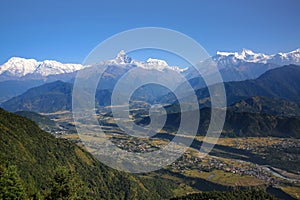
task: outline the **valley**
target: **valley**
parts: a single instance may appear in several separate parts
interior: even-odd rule
[[[202,157],[199,150],[204,138],[203,136],[197,136],[188,151],[176,161],[163,169],[153,172],[140,175],[147,178],[158,177],[168,180],[174,181],[181,186],[174,191],[174,195],[181,196],[188,192],[210,191],[210,188],[218,188],[221,190],[227,190],[231,188],[264,188],[272,194],[285,199],[299,198],[300,192],[300,176],[299,159],[300,155],[299,148],[300,140],[292,138],[264,137],[245,137],[239,138],[220,137],[213,150],[209,155]],[[97,112],[100,125],[107,138],[118,147],[129,152],[137,152],[142,153],[156,151],[168,144],[172,137],[173,133],[166,131],[162,131],[150,139],[144,139],[129,136],[117,127],[110,113],[109,107],[101,107]],[[87,148],[89,152],[94,152],[98,150],[96,146],[94,150],[92,144],[83,145],[76,131],[72,117],[72,113],[67,111],[52,113],[42,113],[47,117],[64,128],[65,133],[50,132],[57,137],[65,138],[76,143],[80,146]],[[101,137],[94,136],[87,139],[91,142],[101,140]],[[207,184],[212,184],[215,186],[206,187]],[[99,153],[105,156],[105,151]],[[135,109],[136,117],[138,111]],[[139,112],[144,113],[143,109]]]

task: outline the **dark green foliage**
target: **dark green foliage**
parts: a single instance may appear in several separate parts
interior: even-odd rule
[[[173,181],[167,179],[163,179],[159,177],[155,176],[156,177],[145,177],[141,176],[143,177],[138,177],[145,187],[157,192],[161,198],[166,199],[173,197],[173,189],[177,188],[179,187],[178,183],[174,183]]]
[[[217,191],[213,192],[207,192],[191,194],[181,197],[173,198],[173,200],[273,200],[277,199],[263,191],[261,190],[232,190],[234,191],[226,192],[221,192]]]
[[[223,136],[238,137],[245,137],[258,136],[263,137],[267,136],[282,137],[287,137],[300,138],[300,117],[287,117],[272,115],[267,114],[257,113],[234,112],[228,111],[226,115],[226,119],[224,127],[223,132],[222,131]]]
[[[25,190],[22,182],[19,176],[17,169],[17,167],[13,165],[8,165],[10,166],[0,166],[0,199],[11,200],[20,199],[24,199],[26,196]]]
[[[288,101],[283,99],[271,98],[255,96],[240,101],[231,105],[228,109],[237,112],[242,112],[263,113],[284,116],[300,116],[300,105],[294,102]]]
[[[105,166],[91,156],[91,155],[75,144],[66,140],[56,138],[50,134],[43,131],[33,122],[23,117],[5,111],[0,108],[0,133],[1,137],[0,144],[0,160],[3,164],[7,163],[11,165],[16,165],[20,172],[20,178],[24,183],[25,191],[29,197],[39,196],[39,194],[44,194],[41,191],[47,190],[47,188],[52,188],[50,183],[55,174],[55,170],[59,167],[63,167],[76,174],[83,183],[88,186],[88,196],[94,199],[156,199],[160,198],[158,194],[150,188],[146,188],[138,179],[128,174],[114,170]]]
[[[222,137],[253,137],[258,136],[263,137],[267,136],[282,137],[289,137],[300,138],[300,117],[289,117],[272,115],[261,113],[257,113],[235,112],[229,109],[226,114],[225,123],[222,132]],[[198,135],[205,135],[210,121],[211,112],[211,108],[205,108],[200,110],[200,120],[199,124]],[[168,130],[173,130],[180,124],[180,120],[181,116],[180,113],[172,113],[168,115],[165,127]],[[138,123],[148,123],[149,118],[145,118]],[[167,109],[171,109],[170,107]]]
[[[77,174],[63,167],[58,167],[55,171],[54,175],[51,180],[49,186],[48,192],[45,196],[45,200],[65,200],[63,199],[70,200],[76,200],[76,199],[80,200],[87,199],[87,193],[88,189],[87,187],[79,177]]]

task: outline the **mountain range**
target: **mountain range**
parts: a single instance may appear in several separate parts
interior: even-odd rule
[[[220,67],[221,68],[225,67],[229,65],[233,66],[237,66],[241,64],[242,63],[248,62],[253,63],[262,63],[267,64],[265,63],[275,64],[280,66],[290,64],[299,64],[300,60],[300,48],[293,51],[286,53],[279,53],[271,55],[269,55],[261,53],[256,53],[251,50],[247,49],[244,49],[240,52],[225,52],[217,51],[216,55],[212,58],[217,62]]]
[[[300,74],[300,67],[297,65],[286,65],[288,66],[278,67],[267,71],[255,79],[239,81],[230,81],[224,83],[227,97],[228,113],[230,113],[227,124],[233,132],[227,131],[230,136],[239,129],[234,125],[245,123],[251,127],[258,126],[252,134],[251,128],[241,135],[249,134],[253,135],[269,130],[269,135],[278,136],[284,136],[280,128],[274,127],[267,129],[260,126],[256,119],[260,119],[263,121],[271,119],[281,127],[286,127],[278,122],[286,123],[287,118],[300,116],[300,84],[299,80]],[[110,105],[112,91],[115,85],[122,76],[131,69],[137,68],[139,73],[129,76],[130,79],[138,82],[151,73],[155,73],[157,78],[164,79],[172,82],[174,75],[178,72],[183,74],[190,70],[185,68],[185,70],[169,66],[165,61],[152,59],[146,62],[135,61],[126,55],[122,50],[115,59],[101,62],[93,66],[97,69],[101,70],[103,66],[108,66],[97,88],[95,97],[96,106],[105,106]],[[47,113],[65,110],[71,110],[72,102],[72,93],[73,85],[72,81],[64,82],[59,80],[41,85],[41,82],[34,83],[39,86],[31,88],[24,93],[2,103],[0,106],[9,111],[32,111],[40,113]],[[154,85],[152,88],[142,87],[138,89],[135,93],[134,99],[147,102],[165,103],[176,102],[176,97],[170,91],[161,89]],[[256,54],[248,50],[244,50],[240,53],[218,53],[220,64],[226,59],[237,59],[250,65],[254,65],[256,61],[258,65],[274,65],[267,62],[278,57],[277,55],[269,56],[260,54]],[[189,82],[195,90],[201,108],[210,106],[209,92],[207,87],[203,86],[200,78],[189,79]],[[298,61],[297,57],[299,50],[284,55],[284,58],[290,58],[294,62]],[[297,129],[290,130],[289,136],[294,136],[298,130],[297,126],[292,126]],[[170,113],[177,113],[178,109],[174,105]],[[89,70],[88,66],[80,70]],[[186,100],[189,100],[189,94],[186,94]],[[32,80],[21,80],[24,81],[34,81]],[[212,88],[218,85],[211,85]],[[276,134],[275,130],[280,129]],[[236,122],[241,119],[240,123]],[[7,84],[8,81],[3,81]],[[235,65],[239,67],[242,65]]]
[[[80,64],[63,64],[53,60],[37,61],[33,59],[28,59],[16,57],[11,58],[7,62],[0,66],[0,87],[1,91],[0,98],[0,103],[23,93],[29,89],[43,84],[59,80],[72,83],[78,71],[87,69],[92,66],[96,66],[100,69],[106,66],[108,67],[101,79],[101,83],[99,83],[100,89],[105,89],[112,90],[122,75],[134,68],[138,68],[140,71],[138,77],[132,77],[141,79],[156,71],[156,77],[162,77],[170,81],[175,80],[173,76],[178,73],[182,74],[187,79],[195,86],[198,86],[193,89],[199,89],[205,87],[205,83],[193,67],[189,67],[181,68],[177,66],[169,66],[166,61],[153,58],[150,58],[146,61],[141,61],[135,60],[130,57],[122,50],[117,55],[114,59],[104,61],[88,66],[84,66]],[[279,53],[272,55],[268,55],[260,53],[255,53],[250,50],[244,49],[240,52],[219,52],[211,58],[217,65],[224,82],[233,81],[237,81],[251,79],[255,79],[267,71],[281,66],[284,64],[300,64],[300,49],[295,50],[287,53]],[[162,95],[165,91],[162,90],[158,95]]]
[[[114,59],[100,62],[90,66],[86,66],[69,64],[64,65],[55,61],[50,61],[38,62],[32,59],[14,58],[11,59],[6,63],[0,67],[0,87],[1,91],[0,96],[0,102],[3,102],[15,96],[22,94],[30,88],[55,81],[73,82],[78,70],[88,70],[93,67],[100,71],[106,67],[107,67],[99,83],[99,89],[104,89],[112,90],[117,82],[125,73],[134,68],[136,68],[140,75],[131,77],[139,83],[145,77],[152,75],[152,77],[159,77],[171,82],[176,74],[185,70],[175,66],[169,66],[166,61],[150,58],[146,62],[134,60],[126,55],[124,51],[120,51]]]
[[[0,66],[0,71],[1,79],[3,80],[4,78],[9,79],[15,79],[22,78],[27,76],[28,78],[30,77],[34,78],[45,77],[50,75],[54,75],[70,73],[84,68],[85,67],[79,64],[63,64],[59,62],[52,60],[46,60],[41,62],[37,61],[34,59],[28,59],[17,57],[12,57],[12,58],[7,61],[7,62]]]
[[[222,75],[222,70],[225,75],[227,70],[231,71],[235,70],[241,73],[256,73],[260,74],[264,73],[264,68],[268,69],[277,68],[275,67],[291,64],[300,64],[300,48],[287,53],[278,53],[273,55],[269,55],[261,53],[255,53],[249,49],[244,49],[240,52],[222,52],[218,51],[212,59],[217,65]],[[0,81],[7,80],[34,79],[41,79],[49,76],[72,73],[91,66],[84,66],[80,64],[63,64],[53,60],[37,61],[34,59],[28,59],[17,57],[13,57],[7,61],[7,62],[0,66]],[[135,60],[126,55],[125,51],[121,50],[114,59],[100,62],[95,64],[115,66],[120,66],[124,67],[130,65],[149,70],[155,69],[160,71],[171,70],[179,72],[183,72],[187,70],[188,66],[185,68],[181,68],[177,66],[169,66],[167,62],[163,60],[153,58],[149,58],[146,62]],[[257,64],[260,68],[257,68],[252,64]],[[233,75],[232,79],[237,79]],[[226,75],[224,79],[227,79]]]
[[[85,68],[90,67],[90,65],[85,66],[80,64],[63,64],[54,60],[37,61],[34,59],[29,59],[17,57],[11,57],[7,62],[0,66],[0,81],[6,80],[43,79],[47,78],[52,75],[52,76],[64,74],[69,74]],[[135,60],[126,55],[125,50],[121,50],[114,59],[110,60],[103,61],[94,64],[101,65],[120,66],[125,67],[128,65],[134,66],[149,70],[155,69],[161,71],[168,70],[172,70],[180,72],[184,70],[176,66],[169,66],[166,61],[152,58],[149,58],[146,62],[140,61]]]
[[[228,105],[229,105],[243,99],[254,96],[261,96],[287,100],[298,103],[300,102],[300,82],[298,77],[300,76],[300,67],[297,65],[289,65],[286,66],[270,70],[266,72],[262,75],[256,79],[251,80],[239,81],[225,82],[224,85],[226,92]],[[202,88],[196,91],[198,99],[204,99],[209,97],[209,92],[207,86],[206,88]],[[217,85],[214,85],[209,87],[213,88],[218,86]]]
[[[300,99],[300,83],[298,78],[300,75],[300,67],[296,65],[289,65],[283,67],[271,70],[265,73],[257,79],[235,82],[230,82],[224,83],[226,89],[228,105],[227,115],[224,130],[225,136],[271,136],[284,137],[289,136],[299,138],[299,123],[300,109],[299,105]],[[71,106],[72,84],[60,81],[56,81],[29,90],[25,93],[6,102],[0,105],[4,108],[10,111],[18,111],[23,110],[39,112],[54,112],[64,110],[71,110]],[[176,127],[180,114],[178,115],[178,107],[174,104],[167,108],[171,121],[168,128]],[[199,134],[205,133],[206,124],[208,124],[210,117],[209,109],[201,110],[201,117]],[[100,102],[106,101],[108,106],[111,93],[107,90],[98,90],[96,94],[96,104],[100,105]],[[209,93],[207,88],[203,88],[196,91],[197,96],[201,105],[202,99],[209,99]],[[209,106],[209,100],[202,106],[203,107]]]
[[[224,81],[237,81],[256,78],[268,70],[276,68],[284,65],[293,64],[300,64],[300,48],[293,51],[285,53],[279,53],[271,55],[260,53],[256,53],[251,50],[244,49],[240,52],[222,52],[218,51],[216,55],[212,58],[216,63]]]
[[[250,97],[258,96],[270,98],[283,99],[287,101],[294,102],[297,104],[300,102],[300,84],[299,80],[300,72],[300,67],[296,65],[290,65],[275,69],[270,70],[262,75],[257,79],[241,81],[225,82],[224,84],[226,92],[228,105],[232,104]],[[1,104],[6,109],[13,111],[26,110],[38,112],[54,112],[60,110],[70,110],[71,106],[72,84],[60,81],[50,83],[34,88],[30,89],[22,95],[13,98]],[[96,100],[99,105],[109,105],[111,92],[110,88],[98,88],[96,95]],[[210,95],[207,87],[196,90],[196,94],[199,100],[200,105],[209,106],[209,97]],[[175,102],[176,100],[175,96],[171,93],[165,95],[159,100],[162,102]],[[139,96],[144,96],[145,92],[148,96],[150,91],[146,90],[139,94]],[[189,98],[187,93],[187,102]]]

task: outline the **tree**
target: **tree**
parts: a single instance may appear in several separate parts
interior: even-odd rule
[[[12,200],[19,199],[25,199],[26,195],[25,190],[23,186],[22,182],[19,176],[16,166],[12,165],[10,165],[7,167],[0,166],[0,199]]]
[[[72,200],[83,199],[87,199],[87,190],[88,192],[86,185],[84,185],[83,181],[79,178],[77,174],[63,167],[59,167],[55,170],[55,174],[50,182],[50,187],[49,191],[46,195],[45,199],[50,200]]]

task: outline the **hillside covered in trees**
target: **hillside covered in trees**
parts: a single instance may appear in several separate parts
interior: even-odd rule
[[[16,199],[10,195],[17,195],[19,199],[40,197],[43,198],[55,199],[60,195],[74,194],[77,190],[76,198],[81,199],[84,197],[94,199],[161,199],[162,197],[157,193],[148,184],[148,188],[143,185],[140,180],[133,176],[126,173],[120,172],[107,167],[102,164],[83,149],[69,141],[56,138],[50,134],[41,130],[35,123],[24,117],[4,111],[0,108],[0,132],[1,136],[0,145],[0,164],[1,195],[1,199]]]

